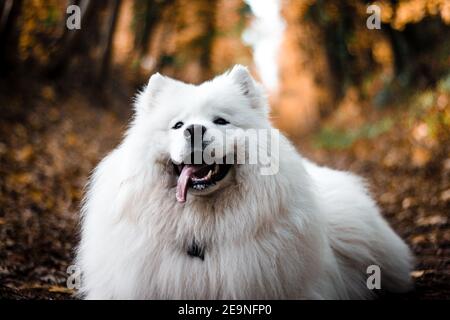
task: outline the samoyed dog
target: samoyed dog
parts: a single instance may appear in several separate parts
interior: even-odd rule
[[[268,118],[268,103],[259,85],[245,67],[237,65],[230,71],[200,85],[187,84],[155,73],[150,79],[145,89],[136,97],[134,117],[121,144],[101,161],[90,179],[82,209],[81,240],[77,252],[76,262],[82,273],[80,296],[89,299],[367,299],[376,296],[376,290],[368,284],[371,270],[379,271],[378,288],[395,292],[404,292],[411,288],[412,257],[409,249],[383,218],[360,176],[319,166],[303,158],[286,138],[280,134],[275,147],[268,147],[265,139],[250,140],[242,137],[250,130],[274,131]],[[262,172],[267,163],[247,163],[249,150],[264,151],[274,159],[272,172]],[[236,148],[246,144],[241,162],[236,162]],[[201,153],[210,146],[214,147],[207,162]]]

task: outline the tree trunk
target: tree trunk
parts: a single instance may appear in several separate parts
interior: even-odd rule
[[[55,56],[50,59],[50,63],[47,67],[47,71],[48,75],[53,76],[61,75],[65,70],[69,63],[74,51],[81,40],[83,34],[87,34],[88,30],[84,27],[87,23],[93,12],[96,5],[95,1],[89,0],[82,0],[79,5],[81,10],[81,30],[72,30],[66,29],[59,45],[60,49],[55,55]],[[76,4],[77,0],[73,3]]]
[[[5,0],[1,6],[0,25],[0,73],[10,70],[17,60],[18,53],[17,55],[19,33],[16,27],[16,23],[20,14],[22,6],[22,0]]]
[[[97,80],[101,80],[107,77],[110,66],[111,59],[112,53],[112,43],[114,34],[116,27],[120,9],[121,0],[114,0],[109,10],[109,17],[107,27],[107,32],[103,38],[104,40],[101,46],[100,63],[100,67],[97,73]],[[103,81],[98,81],[99,85],[105,82]]]

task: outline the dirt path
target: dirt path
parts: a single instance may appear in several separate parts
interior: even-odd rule
[[[61,104],[52,100],[53,94],[43,90],[45,101],[37,99],[36,105],[26,115],[16,114],[3,117],[0,121],[0,227],[0,298],[69,299],[72,292],[66,288],[67,268],[71,263],[77,239],[78,209],[83,187],[90,171],[101,157],[119,141],[125,126],[127,118],[105,110],[93,107],[82,97],[74,97]],[[395,145],[389,135],[376,142],[366,142],[363,151],[355,152],[358,148],[339,152],[313,149],[307,143],[300,147],[304,153],[319,162],[338,168],[349,169],[366,177],[386,216],[396,231],[409,242],[419,261],[414,275],[416,282],[417,291],[395,298],[450,298],[450,223],[449,219],[450,175],[449,143],[441,154],[421,168],[394,159],[388,164],[385,159]],[[23,108],[21,100],[12,100],[7,107],[11,110]]]

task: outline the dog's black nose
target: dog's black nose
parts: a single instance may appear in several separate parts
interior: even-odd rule
[[[201,147],[203,141],[203,137],[207,129],[205,126],[201,125],[194,124],[189,126],[185,129],[184,134],[185,138],[191,141],[191,145],[196,145],[196,144]]]

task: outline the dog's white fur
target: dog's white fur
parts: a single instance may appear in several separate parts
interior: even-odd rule
[[[209,129],[217,128],[212,121],[213,116],[225,116],[230,123],[226,129],[271,128],[267,115],[267,102],[259,86],[251,77],[245,67],[235,66],[231,71],[199,86],[190,85],[156,74],[152,76],[146,88],[138,95],[135,105],[135,116],[122,143],[100,162],[90,180],[82,211],[82,233],[76,261],[83,273],[81,295],[89,299],[279,299],[287,298],[326,299],[371,298],[375,294],[366,287],[367,267],[371,265],[381,266],[381,287],[398,293],[410,289],[411,254],[408,248],[383,219],[375,203],[369,195],[362,179],[352,174],[319,166],[301,157],[285,137],[281,137],[279,171],[276,175],[260,175],[257,165],[236,165],[214,191],[206,195],[189,194],[185,203],[177,203],[175,196],[176,177],[172,174],[170,161],[183,156],[186,145],[180,130],[170,129],[176,121],[182,121],[186,124],[203,124]],[[205,260],[187,255],[186,250],[194,238],[205,247]]]

